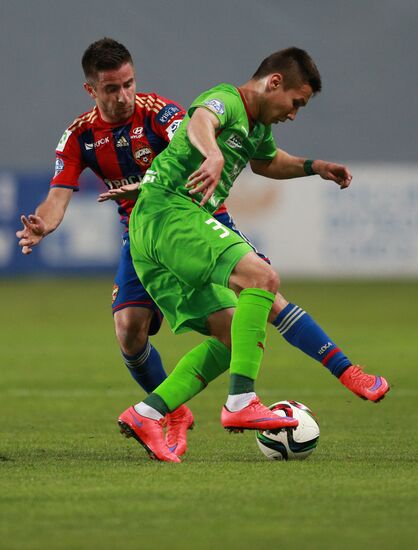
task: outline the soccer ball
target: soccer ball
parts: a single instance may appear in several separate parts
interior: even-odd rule
[[[277,433],[273,433],[268,430],[260,431],[256,431],[256,440],[259,447],[262,452],[268,459],[275,460],[302,460],[307,458],[317,446],[320,432],[318,424],[311,410],[303,404],[292,400],[276,402],[269,407],[274,413],[280,416],[295,417],[299,422],[298,428],[294,429],[288,428]]]

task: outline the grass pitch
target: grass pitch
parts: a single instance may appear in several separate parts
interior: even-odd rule
[[[181,465],[151,462],[139,444],[121,437],[115,422],[120,411],[144,397],[120,361],[109,308],[110,280],[0,280],[2,300],[0,408],[2,424],[0,447],[0,549],[183,549],[269,549],[287,546],[314,549],[342,548],[371,549],[411,548],[416,544],[417,486],[417,372],[418,283],[287,283],[282,290],[288,299],[308,309],[353,361],[367,365],[369,371],[386,375],[394,386],[385,400],[377,405],[357,399],[323,368],[287,344],[274,329],[269,329],[268,346],[257,389],[265,404],[291,398],[305,403],[317,414],[322,431],[318,448],[307,461],[283,463],[267,461],[257,448],[253,434],[230,435],[221,428],[219,418],[228,385],[225,374],[191,402],[197,427],[189,436],[189,450]],[[173,336],[165,326],[153,340],[168,369],[201,338],[196,335]]]

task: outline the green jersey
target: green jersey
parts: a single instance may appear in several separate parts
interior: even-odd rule
[[[186,116],[174,135],[168,147],[157,156],[142,181],[143,185],[149,183],[164,187],[168,191],[178,194],[191,199],[191,195],[185,185],[190,174],[197,170],[204,159],[202,155],[191,143],[187,135],[187,125],[195,109],[201,107],[208,109],[218,118],[220,125],[216,132],[216,140],[225,160],[221,178],[213,195],[205,206],[208,211],[212,213],[218,209],[228,196],[233,183],[250,159],[271,160],[275,157],[277,149],[271,130],[271,126],[266,126],[261,123],[251,119],[239,90],[232,85],[223,83],[201,94],[191,105]],[[203,194],[197,194],[192,197],[199,203],[202,198]]]

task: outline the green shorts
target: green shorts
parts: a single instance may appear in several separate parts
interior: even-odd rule
[[[147,184],[141,188],[141,192],[130,218],[129,227],[132,260],[137,274],[145,288],[161,310],[174,332],[183,332],[187,330],[194,330],[208,335],[207,318],[210,314],[225,308],[236,307],[236,296],[227,286],[231,272],[240,259],[252,249],[241,237],[221,224],[209,213],[188,199],[154,186]]]

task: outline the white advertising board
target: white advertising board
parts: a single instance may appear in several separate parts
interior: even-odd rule
[[[386,164],[350,164],[354,179],[349,189],[341,190],[332,182],[322,180],[318,176],[282,181],[269,180],[255,175],[249,170],[244,171],[236,182],[228,204],[237,225],[271,260],[273,265],[282,274],[301,277],[309,276],[326,277],[418,277],[418,165]]]

